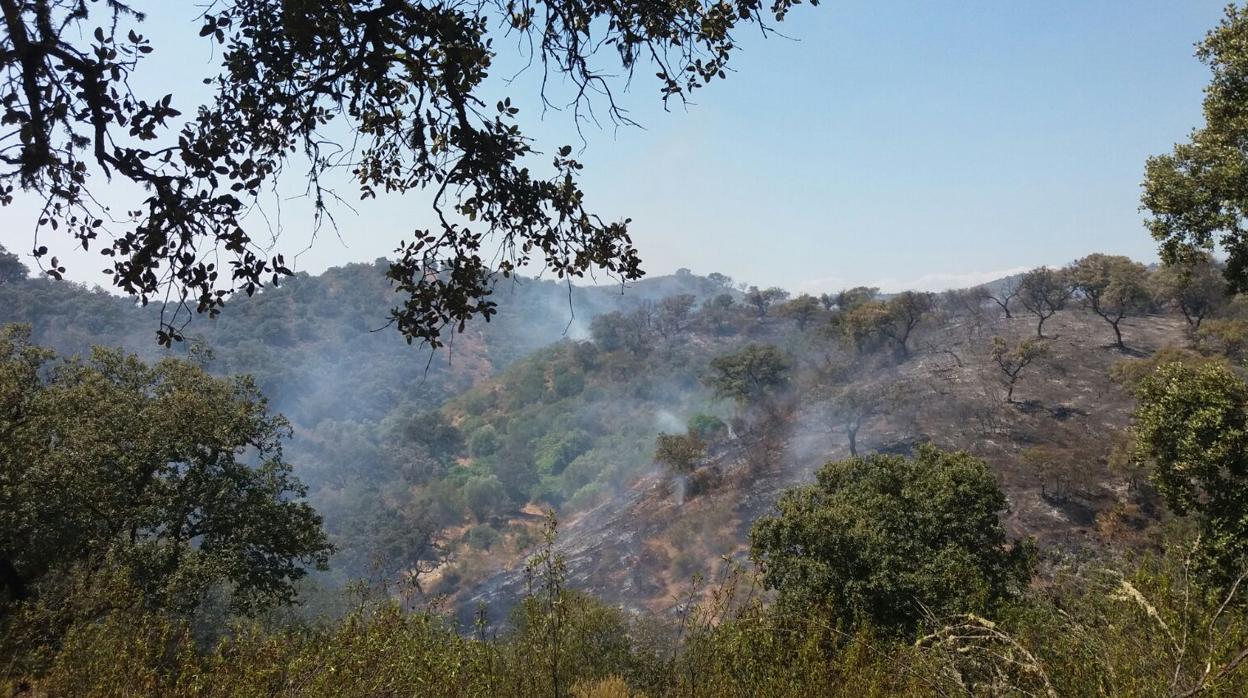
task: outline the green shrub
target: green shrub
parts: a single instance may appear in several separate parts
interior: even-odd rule
[[[766,586],[779,591],[781,604],[807,609],[826,608],[836,622],[846,625],[863,622],[904,634],[914,632],[925,615],[992,611],[1026,584],[1031,568],[1026,546],[1008,543],[1000,518],[1007,501],[985,463],[965,453],[949,453],[924,445],[912,459],[893,455],[875,455],[829,463],[817,473],[817,484],[792,488],[781,497],[776,515],[760,518],[750,533],[752,554],[762,566]]]
[[[479,524],[470,528],[465,538],[468,545],[473,549],[486,551],[490,550],[502,540],[501,535],[491,526],[484,524]]]

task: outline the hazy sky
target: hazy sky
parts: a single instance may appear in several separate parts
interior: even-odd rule
[[[1140,223],[1139,185],[1146,156],[1166,150],[1199,122],[1201,91],[1209,72],[1192,57],[1193,44],[1220,19],[1223,0],[865,2],[836,1],[817,8],[800,7],[779,27],[789,38],[744,36],[734,75],[695,96],[696,104],[664,113],[650,70],[641,70],[623,101],[645,129],[588,129],[583,185],[591,207],[607,218],[632,217],[634,238],[652,275],[687,267],[699,273],[718,271],[755,284],[818,292],[866,282],[890,290],[968,285],[1026,267],[1067,262],[1091,251],[1121,253],[1152,262],[1155,247]],[[296,263],[305,271],[388,255],[415,226],[430,220],[420,196],[339,211],[341,240],[325,234]],[[143,67],[145,85],[174,92],[184,111],[190,111],[194,85],[211,67],[212,49],[196,32],[193,4],[148,0],[154,59]],[[579,144],[567,114],[537,112],[531,72],[512,85],[523,125],[547,153],[564,143]],[[0,243],[20,253],[30,249],[34,201],[0,211]],[[72,279],[99,282],[99,257],[64,253],[67,241],[44,238],[43,242],[69,260]],[[297,201],[284,203],[283,247],[302,250],[307,238]],[[518,63],[510,57],[500,59],[499,77]]]

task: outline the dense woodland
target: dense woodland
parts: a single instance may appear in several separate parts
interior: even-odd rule
[[[1161,264],[1097,253],[978,286],[939,293],[850,288],[816,297],[688,271],[645,280],[625,221],[607,222],[586,210],[570,145],[558,148],[543,176],[510,99],[481,99],[494,50],[490,11],[504,9],[504,30],[532,41],[544,70],[571,85],[574,117],[598,94],[615,124],[631,123],[611,97],[612,71],[654,66],[665,104],[727,77],[737,27],[771,30],[798,2],[466,6],[365,0],[329,3],[229,0],[206,9],[199,36],[222,49],[220,73],[203,81],[216,96],[184,119],[170,96],[140,99],[129,82],[152,43],[134,29],[143,17],[122,1],[0,0],[6,28],[0,59],[0,206],[29,195],[46,201],[36,228],[109,256],[112,290],[75,285],[45,244],[22,256],[0,248],[0,695],[450,695],[454,696],[1065,695],[1241,696],[1248,692],[1248,250],[1243,229],[1248,142],[1248,13],[1232,5],[1196,51],[1212,71],[1200,129],[1144,166],[1143,205]],[[393,259],[295,275],[282,254],[254,244],[254,211],[298,153],[316,226],[332,224],[334,195],[321,178],[347,167],[363,201],[384,193],[427,192],[438,222],[401,243]],[[124,216],[96,197],[114,177],[146,192]],[[599,287],[571,283],[597,269],[613,282]],[[349,162],[333,133],[363,144]]]

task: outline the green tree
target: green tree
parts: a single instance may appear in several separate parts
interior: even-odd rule
[[[505,487],[495,475],[471,477],[464,485],[464,496],[467,505],[479,522],[485,522],[495,515],[506,511],[510,502]]]
[[[881,347],[886,340],[884,329],[892,320],[884,303],[872,301],[854,307],[835,316],[830,328],[840,332],[842,340],[852,346],[857,353],[861,355],[873,352]]]
[[[716,416],[708,414],[699,413],[691,417],[688,422],[688,432],[696,435],[704,440],[708,440],[716,438],[726,430],[727,426],[723,420]]]
[[[1248,320],[1237,318],[1217,318],[1205,321],[1196,333],[1195,337],[1198,347],[1204,352],[1221,354],[1236,361],[1243,361],[1248,355]]]
[[[655,320],[655,330],[666,340],[670,340],[684,332],[688,327],[690,320],[690,314],[697,301],[696,297],[691,294],[680,294],[668,297],[659,302]]]
[[[803,294],[780,307],[779,311],[780,315],[793,320],[800,332],[804,331],[810,322],[818,315],[820,308],[820,301],[814,297],[807,294]]]
[[[1073,288],[1079,292],[1086,304],[1112,327],[1115,335],[1115,346],[1121,350],[1125,350],[1120,324],[1129,313],[1145,312],[1152,304],[1152,296],[1149,289],[1149,272],[1144,266],[1126,257],[1096,253],[1076,261],[1069,270],[1069,278]]]
[[[699,435],[691,431],[684,434],[660,434],[655,440],[655,462],[659,463],[675,473],[684,475],[693,472],[705,457],[706,453],[706,443]]]
[[[193,364],[169,358],[151,366],[117,351],[96,349],[89,359],[52,363],[52,353],[29,345],[27,329],[11,325],[0,332],[0,530],[0,584],[11,602],[39,596],[46,583],[77,571],[121,570],[154,606],[191,611],[211,588],[227,589],[234,609],[247,612],[294,599],[295,585],[309,566],[324,568],[330,550],[317,513],[300,500],[305,491],[281,453],[290,428],[281,416],[271,415],[250,378],[216,379]]]
[[[333,224],[334,178],[343,176],[362,198],[425,191],[432,201],[434,226],[411,230],[387,273],[401,296],[392,321],[405,336],[438,346],[443,329],[462,330],[470,317],[493,315],[492,281],[532,262],[574,278],[598,267],[626,281],[643,274],[624,222],[606,222],[586,209],[570,145],[553,150],[548,177],[534,168],[535,146],[516,123],[518,107],[486,85],[502,46],[526,45],[546,75],[540,97],[548,105],[555,84],[567,84],[572,116],[579,125],[595,106],[617,124],[632,124],[613,96],[616,74],[655,70],[662,99],[684,102],[692,92],[728,74],[738,31],[783,20],[796,0],[767,4],[754,0],[715,4],[590,3],[521,5],[499,1],[470,6],[402,0],[222,0],[204,9],[198,35],[221,49],[206,101],[200,106],[144,89],[146,58],[157,48],[140,33],[144,16],[127,0],[5,0],[5,48],[0,54],[0,96],[6,109],[0,139],[8,145],[0,162],[0,205],[13,204],[18,188],[48,204],[38,228],[108,254],[117,287],[144,300],[179,298],[161,318],[160,342],[177,340],[188,308],[215,314],[234,290],[247,294],[289,272],[282,254],[256,242],[257,222],[246,214],[297,170],[308,190],[308,211],[317,227]],[[143,192],[128,202],[106,201],[104,180],[134,183],[121,191]],[[59,276],[65,270],[54,257],[47,272]],[[204,75],[183,73],[181,83],[195,83]],[[190,63],[165,60],[163,64],[190,68]],[[498,256],[482,250],[498,242]]]
[[[1248,385],[1226,365],[1216,362],[1194,364],[1176,362],[1161,366],[1156,372],[1142,381],[1136,391],[1139,403],[1135,413],[1136,456],[1153,464],[1150,478],[1171,509],[1181,516],[1191,515],[1200,527],[1202,566],[1213,581],[1231,583],[1248,565]]]
[[[1165,264],[1156,272],[1155,281],[1160,299],[1174,304],[1184,316],[1193,332],[1199,331],[1204,318],[1224,307],[1229,299],[1226,281],[1216,261],[1208,254],[1198,256],[1194,261]]]
[[[910,356],[909,339],[915,328],[935,307],[935,294],[922,292],[906,291],[891,297],[887,302],[886,309],[890,322],[882,326],[882,330],[892,341],[897,352],[902,359]]]
[[[1007,389],[1006,402],[1013,403],[1013,393],[1021,373],[1030,364],[1048,354],[1049,348],[1045,342],[1036,338],[1026,339],[1012,346],[1005,341],[1003,337],[994,337],[990,355],[994,362],[1002,372]]]
[[[1204,93],[1203,110],[1206,124],[1192,131],[1187,142],[1176,144],[1172,152],[1147,159],[1141,204],[1152,214],[1146,225],[1159,244],[1164,263],[1197,263],[1218,244],[1229,254],[1224,272],[1232,292],[1248,291],[1248,243],[1243,222],[1248,215],[1248,184],[1240,173],[1248,167],[1248,103],[1243,88],[1248,82],[1248,10],[1228,4],[1223,20],[1198,44],[1196,56],[1212,70],[1212,78]]]
[[[734,328],[738,307],[733,296],[727,293],[720,293],[704,302],[700,313],[706,323],[718,334],[730,334]]]
[[[909,339],[917,326],[935,306],[933,294],[908,291],[897,295],[887,301],[863,301],[840,313],[835,319],[844,339],[852,344],[860,354],[870,352],[885,344],[891,344],[898,359],[908,358],[910,354]]]
[[[855,287],[850,289],[840,291],[836,294],[834,304],[841,312],[848,312],[862,305],[874,300],[879,294],[879,288],[873,287]]]
[[[8,284],[25,279],[27,277],[28,271],[17,256],[11,253],[0,244],[0,285]]]
[[[750,344],[737,351],[716,357],[709,364],[710,372],[705,380],[707,385],[713,389],[717,397],[733,399],[741,408],[767,401],[786,389],[789,383],[791,363],[781,350],[772,345]]]
[[[1072,294],[1073,289],[1064,271],[1041,267],[1025,273],[1019,283],[1018,296],[1019,301],[1027,310],[1038,318],[1037,329],[1037,338],[1043,338],[1043,326],[1046,320],[1050,318],[1065,307]]]
[[[754,308],[760,318],[764,318],[773,306],[787,299],[789,295],[785,290],[775,287],[760,289],[756,286],[752,286],[745,292],[744,302]]]
[[[818,471],[815,484],[790,489],[782,495],[774,515],[763,517],[753,527],[750,538],[752,556],[761,565],[765,587],[779,591],[779,604],[790,609],[826,608],[840,623],[868,622],[888,631],[911,633],[928,612],[938,615],[966,612],[987,613],[1026,584],[1031,569],[1027,545],[1010,545],[999,517],[1008,503],[985,463],[963,452],[951,453],[923,445],[912,459],[894,455],[875,455],[829,463]]]

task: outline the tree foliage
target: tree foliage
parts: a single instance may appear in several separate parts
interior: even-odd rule
[[[938,616],[962,612],[986,612],[1020,589],[1029,577],[1029,561],[1025,546],[1010,546],[999,518],[1007,503],[985,463],[965,453],[949,453],[924,445],[912,459],[894,455],[876,455],[829,463],[819,470],[815,484],[790,489],[781,497],[776,514],[758,520],[750,534],[752,556],[762,565],[764,585],[779,592],[781,606],[828,609],[839,622],[866,621],[895,632],[912,632],[928,612]]]
[[[1038,318],[1037,327],[1037,337],[1043,337],[1043,326],[1046,321],[1065,307],[1073,291],[1067,275],[1064,271],[1043,267],[1026,272],[1019,283],[1018,300],[1027,310]]]
[[[655,461],[677,474],[686,475],[694,471],[706,455],[707,445],[699,434],[691,430],[684,434],[660,434],[655,440]]]
[[[840,310],[844,312],[850,311],[866,303],[874,300],[879,294],[880,289],[875,287],[854,287],[838,292],[834,298],[834,305]]]
[[[805,331],[810,322],[818,315],[821,307],[819,299],[807,294],[803,294],[781,306],[779,313],[783,316],[793,320],[797,327],[799,332]]]
[[[752,286],[747,289],[744,298],[744,302],[753,308],[760,318],[765,317],[772,307],[784,301],[789,297],[789,293],[783,289],[776,287],[760,289],[756,286]]]
[[[930,293],[905,291],[885,301],[855,300],[848,309],[840,313],[836,320],[844,337],[861,353],[869,353],[884,344],[890,344],[899,360],[910,356],[909,340],[916,327],[935,307],[935,295]]]
[[[933,293],[905,291],[889,299],[886,308],[890,322],[884,325],[882,330],[892,341],[902,359],[910,356],[909,339],[916,326],[935,308],[935,297]]]
[[[1025,368],[1035,361],[1049,354],[1049,347],[1044,341],[1037,338],[1028,338],[1012,346],[1003,338],[994,336],[990,356],[1002,373],[1007,390],[1006,397],[1006,402],[1013,403],[1013,394],[1021,373]]]
[[[10,252],[2,246],[0,246],[0,285],[12,283],[25,279],[28,273],[27,269],[17,256]]]
[[[211,588],[228,587],[235,609],[251,612],[273,603],[289,603],[308,566],[325,567],[329,550],[319,515],[299,500],[305,491],[281,453],[289,429],[283,417],[272,415],[249,379],[215,379],[193,364],[167,358],[151,367],[118,351],[97,349],[89,359],[51,363],[52,353],[30,345],[22,328],[10,326],[0,334],[0,571],[0,582],[10,602],[36,597],[47,584],[71,573],[121,568],[153,606],[182,610],[194,608]]]
[[[797,1],[736,0],[725,4],[571,4],[489,2],[471,6],[391,0],[298,1],[234,0],[212,3],[200,17],[199,35],[220,51],[219,72],[205,81],[214,94],[207,104],[188,107],[171,94],[139,93],[152,43],[141,32],[143,15],[123,0],[2,0],[6,28],[1,56],[0,204],[12,204],[19,190],[46,201],[38,231],[64,235],[109,257],[115,286],[145,301],[171,299],[173,312],[162,316],[159,338],[164,344],[179,338],[190,309],[215,315],[233,291],[251,292],[290,273],[283,256],[257,241],[256,216],[247,216],[290,170],[302,171],[316,227],[333,223],[336,178],[348,181],[362,199],[423,190],[431,195],[435,225],[410,231],[388,273],[401,297],[391,319],[406,337],[438,345],[442,330],[494,312],[492,281],[534,261],[562,277],[578,277],[597,266],[626,281],[642,274],[624,222],[605,222],[588,210],[575,177],[581,168],[566,144],[553,152],[547,177],[531,168],[539,152],[515,122],[519,110],[508,97],[486,101],[487,85],[500,43],[529,46],[528,59],[543,70],[543,85],[566,79],[575,123],[592,117],[591,97],[600,97],[614,122],[631,123],[612,97],[612,75],[650,66],[656,70],[662,99],[679,101],[716,78],[726,78],[736,30],[782,20]],[[108,204],[101,180],[129,181],[143,191],[142,200]],[[58,278],[66,270],[54,256],[45,270]],[[37,258],[50,254],[47,246],[34,243]]]
[[[1154,276],[1158,295],[1161,300],[1170,302],[1180,310],[1192,331],[1198,331],[1204,319],[1224,306],[1229,299],[1227,285],[1219,265],[1210,255],[1204,254],[1189,262],[1177,262],[1163,265]]]
[[[1216,582],[1232,583],[1248,563],[1248,384],[1222,362],[1185,363],[1177,362],[1164,365],[1140,383],[1134,429],[1138,456],[1152,463],[1151,480],[1176,514],[1194,516],[1201,530],[1201,551],[1205,570]]]
[[[740,406],[747,406],[767,400],[785,389],[789,385],[791,362],[780,349],[772,345],[750,344],[737,351],[719,356],[709,362],[710,373],[706,378],[707,385],[713,389],[717,397],[732,399]]]
[[[1150,158],[1146,165],[1142,205],[1152,215],[1147,224],[1166,263],[1196,263],[1204,259],[1207,252],[1219,245],[1228,255],[1224,274],[1232,291],[1248,291],[1248,236],[1243,222],[1248,214],[1248,185],[1241,174],[1248,165],[1248,36],[1248,10],[1231,4],[1226,9],[1224,18],[1197,47],[1196,56],[1213,71],[1203,99],[1204,125],[1193,130],[1187,142],[1176,144],[1172,152]]]
[[[1086,304],[1112,327],[1115,335],[1115,346],[1125,350],[1120,324],[1128,314],[1144,312],[1152,306],[1149,271],[1143,265],[1124,256],[1108,255],[1098,253],[1087,256],[1075,262],[1068,271],[1071,284],[1081,295]]]

